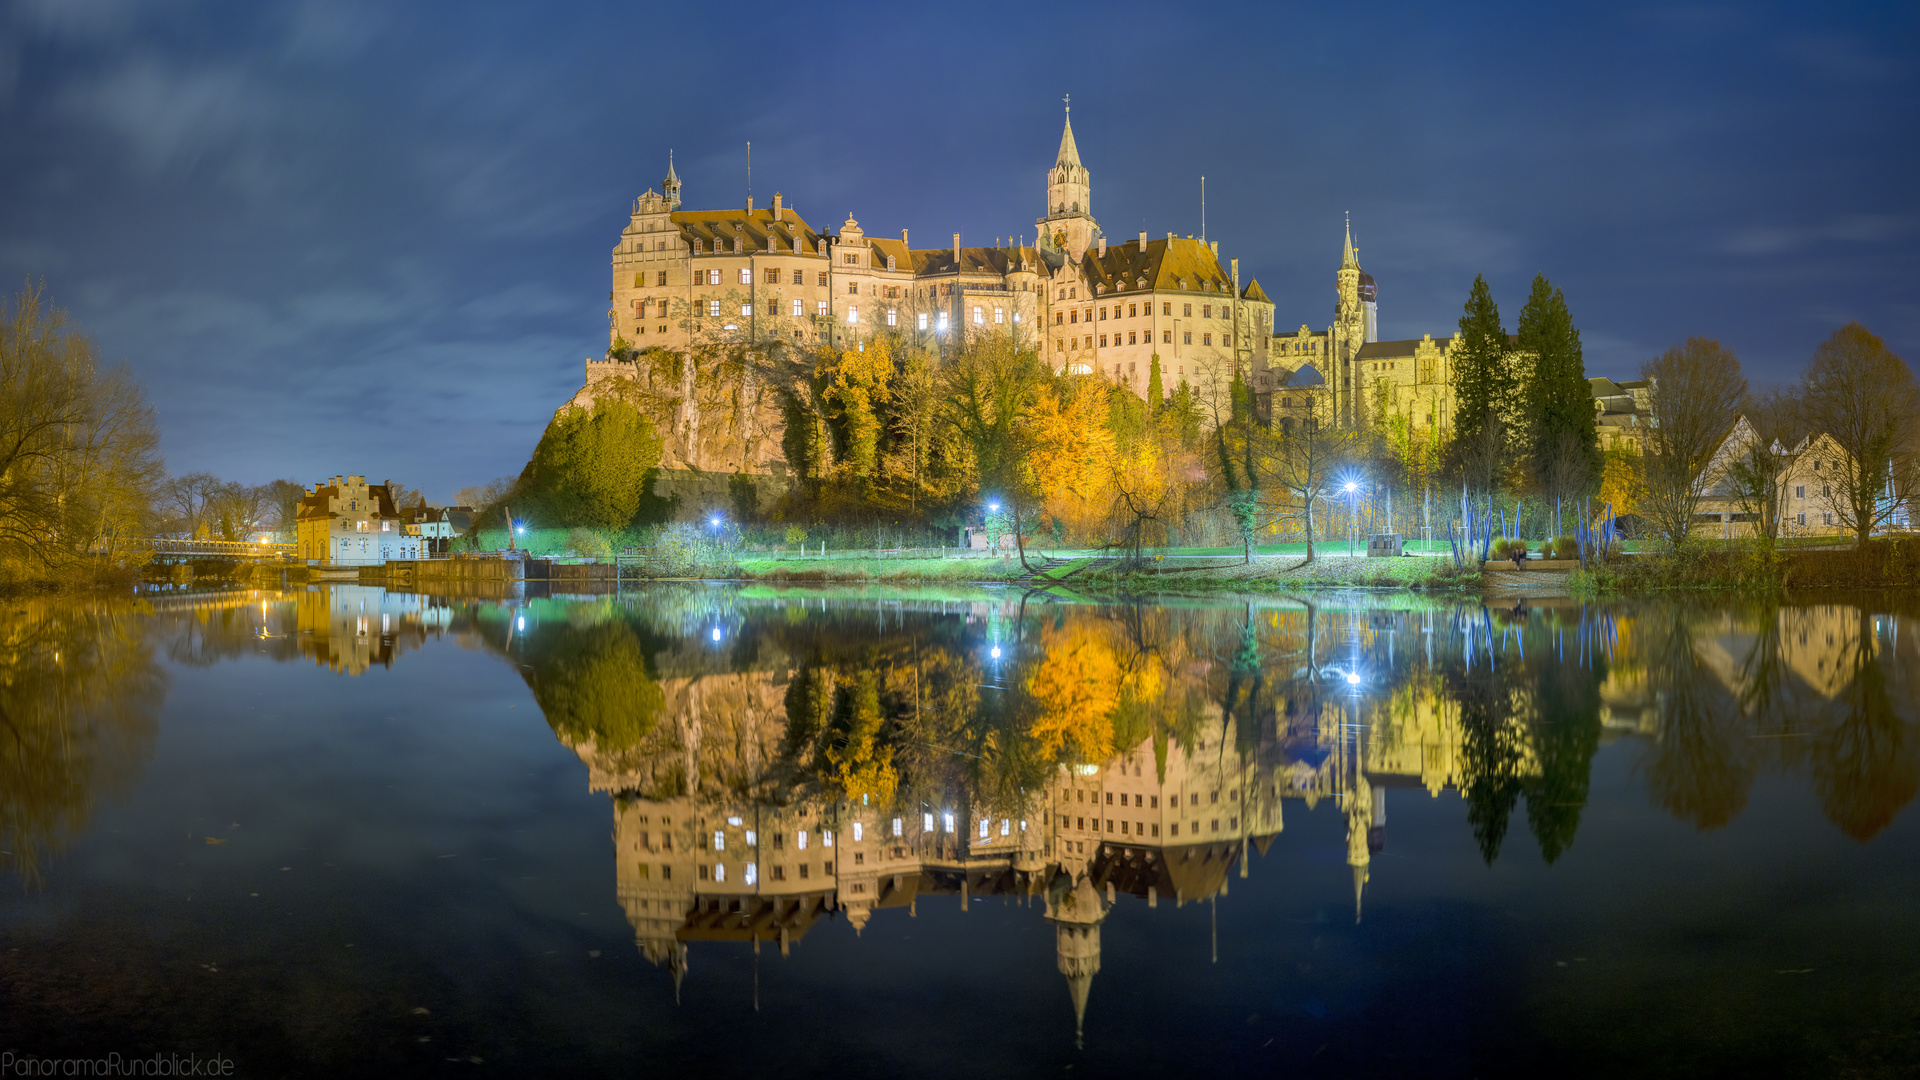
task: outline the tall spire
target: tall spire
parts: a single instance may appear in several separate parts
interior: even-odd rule
[[[1357,255],[1351,237],[1350,211],[1346,221],[1346,235],[1341,270],[1358,269]]]
[[[1071,127],[1070,112],[1070,94],[1063,99],[1066,104],[1066,116],[1056,166],[1066,165],[1079,166],[1081,162]]]

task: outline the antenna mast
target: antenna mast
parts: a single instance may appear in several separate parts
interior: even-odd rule
[[[747,206],[750,211],[753,205],[752,186],[751,153],[751,141],[746,142],[747,168]]]
[[[1201,184],[1201,204],[1202,232],[1201,237],[1203,244],[1206,242],[1206,212],[1205,179],[1203,174],[1200,178]]]

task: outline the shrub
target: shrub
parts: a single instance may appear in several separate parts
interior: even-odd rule
[[[808,538],[808,531],[796,524],[787,526],[784,535],[785,542],[789,545],[801,545],[806,543]]]
[[[1511,542],[1506,538],[1502,537],[1494,539],[1489,550],[1489,558],[1496,560],[1505,560],[1511,557]]]

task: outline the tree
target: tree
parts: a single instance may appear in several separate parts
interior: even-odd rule
[[[1352,439],[1350,430],[1335,422],[1330,392],[1309,390],[1301,397],[1305,410],[1291,411],[1279,418],[1269,467],[1271,476],[1300,514],[1307,542],[1306,562],[1315,560],[1315,528],[1314,505],[1332,486],[1336,470],[1344,464]]]
[[[1748,425],[1748,437],[1738,446],[1725,466],[1725,483],[1743,513],[1752,524],[1755,536],[1770,543],[1778,537],[1783,515],[1781,503],[1782,478],[1792,466],[1796,447],[1800,446],[1802,430],[1800,402],[1794,393],[1783,390],[1750,396],[1741,411]]]
[[[549,425],[522,474],[517,498],[528,499],[547,525],[622,528],[631,523],[646,491],[647,475],[660,461],[662,444],[650,421],[620,397],[610,394],[599,396],[591,410],[575,406],[565,407]]]
[[[1159,354],[1156,352],[1151,354],[1147,396],[1148,414],[1157,416],[1165,405],[1165,397],[1162,370]]]
[[[1643,441],[1643,506],[1657,534],[1675,549],[1687,543],[1700,499],[1714,480],[1714,459],[1734,426],[1747,386],[1737,357],[1714,340],[1695,336],[1643,365],[1640,375],[1649,383],[1650,423]]]
[[[1511,415],[1512,388],[1507,335],[1484,277],[1477,274],[1455,336],[1446,353],[1452,371],[1455,397],[1454,429],[1447,456],[1453,467],[1459,467],[1470,448],[1490,430],[1504,435]]]
[[[159,490],[160,503],[163,510],[173,516],[180,530],[190,537],[198,535],[203,525],[209,525],[212,504],[225,492],[226,484],[211,472],[190,473],[167,480]]]
[[[0,304],[0,559],[25,558],[46,568],[84,558],[90,549],[116,550],[119,541],[143,526],[164,471],[158,455],[158,434],[142,391],[123,367],[100,371],[88,338],[69,327],[64,311],[43,309],[40,288],[28,285],[8,304]]]
[[[1894,490],[1905,477],[1895,475],[1910,463],[1920,403],[1914,377],[1906,362],[1887,348],[1883,340],[1854,321],[1835,331],[1817,350],[1801,384],[1806,420],[1811,432],[1829,436],[1845,454],[1844,477],[1831,500],[1838,519],[1864,547],[1872,529],[1888,520],[1899,506]],[[1896,466],[1896,455],[1909,459]]]
[[[300,503],[305,494],[305,489],[299,482],[289,479],[272,480],[264,487],[265,497],[272,512],[276,530],[283,533],[290,533],[297,530]]]
[[[483,484],[462,487],[455,494],[456,505],[464,506],[477,511],[497,504],[511,492],[517,482],[515,477],[503,476]]]
[[[1518,351],[1533,358],[1524,396],[1525,436],[1535,475],[1549,498],[1569,498],[1590,493],[1600,471],[1595,413],[1585,373],[1579,332],[1572,322],[1562,291],[1537,274],[1528,300],[1518,319],[1516,341]]]

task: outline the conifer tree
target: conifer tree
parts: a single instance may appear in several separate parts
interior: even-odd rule
[[[1156,351],[1151,355],[1147,395],[1148,412],[1150,416],[1158,416],[1164,405],[1164,392],[1160,359]]]
[[[1455,417],[1448,457],[1453,466],[1460,466],[1492,420],[1498,425],[1507,424],[1510,396],[1507,337],[1496,305],[1483,276],[1477,274],[1459,324],[1459,331],[1446,352],[1454,383]]]
[[[1569,496],[1589,490],[1598,479],[1600,462],[1595,414],[1585,374],[1579,334],[1571,319],[1562,291],[1537,274],[1516,327],[1518,349],[1535,357],[1524,392],[1524,440],[1534,475],[1550,496]]]

